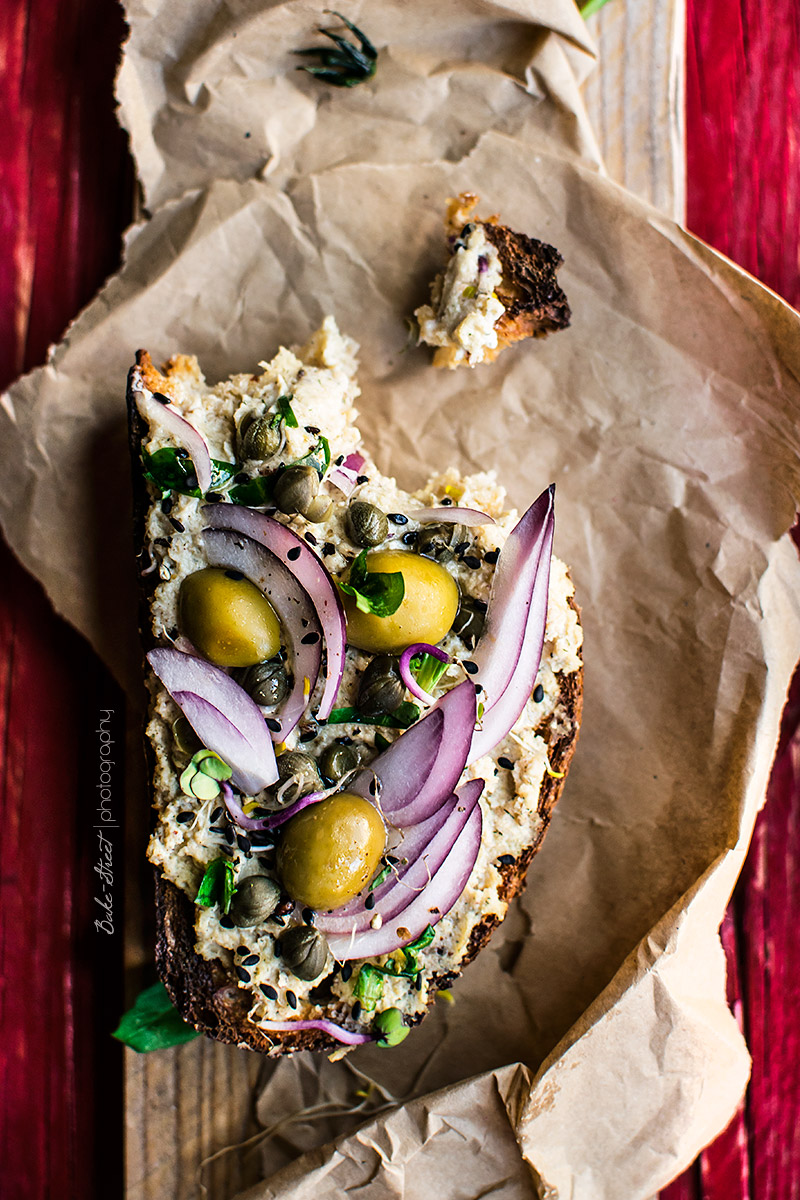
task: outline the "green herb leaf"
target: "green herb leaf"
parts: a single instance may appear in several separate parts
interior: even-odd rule
[[[154,484],[160,496],[174,492],[198,498],[202,495],[197,484],[197,477],[191,458],[185,450],[175,447],[163,447],[151,455],[146,450],[142,450],[143,473],[145,478]],[[237,472],[239,468],[237,464],[211,459],[212,473],[211,491],[218,491],[224,488]]]
[[[287,394],[278,398],[276,402],[277,411],[270,424],[270,428],[275,428],[282,420],[287,427],[294,428],[298,428],[298,422],[291,405],[293,394]]]
[[[370,883],[368,890],[372,891],[379,887],[384,882],[391,872],[391,867],[387,864],[373,879]]]
[[[431,943],[435,935],[435,928],[430,924],[417,939],[408,945],[402,948],[406,965],[401,974],[411,974],[415,976],[422,970],[418,960],[419,951]]]
[[[363,1010],[368,1012],[374,1010],[378,1001],[382,999],[384,987],[384,974],[366,963],[360,967],[354,988],[354,995],[361,1002]]]
[[[468,285],[463,289],[462,296],[465,298],[474,298],[477,294],[477,287],[474,285]]]
[[[439,659],[426,651],[412,656],[410,663],[411,669],[417,681],[422,689],[430,693],[434,687],[439,681],[449,664]]]
[[[218,781],[227,780],[232,777],[232,768],[220,758],[215,752],[206,750],[198,753],[193,759],[202,773]]]
[[[304,456],[286,466],[297,466],[308,465],[314,467],[322,479],[327,471],[331,460],[331,454],[328,439],[323,435],[319,435],[317,442],[313,448]]]
[[[373,1029],[377,1035],[378,1044],[385,1047],[390,1047],[401,1043],[409,1032],[409,1028],[405,1024],[403,1016],[399,1009],[391,1008],[376,1015],[373,1022]]]
[[[421,712],[419,707],[408,701],[403,701],[393,713],[376,716],[366,716],[354,708],[344,708],[334,709],[327,719],[327,724],[359,724],[392,728],[407,729],[418,720]]]
[[[122,1017],[117,1028],[111,1035],[138,1052],[146,1052],[185,1043],[199,1036],[199,1032],[184,1021],[173,1005],[163,984],[159,982],[141,992],[134,1004]]]
[[[319,28],[318,32],[332,41],[337,49],[321,46],[294,51],[297,55],[317,57],[320,64],[298,68],[334,86],[351,87],[373,76],[376,70],[377,52],[371,42],[361,30],[340,13],[333,12],[356,37],[358,46],[330,30]]]
[[[234,865],[229,859],[221,857],[211,862],[207,867],[196,898],[196,903],[202,907],[211,907],[218,904],[223,913],[228,914],[234,890]]]
[[[335,580],[340,590],[354,597],[358,609],[363,612],[385,617],[393,615],[401,605],[405,592],[405,586],[402,572],[370,572],[367,567],[367,552],[365,548],[352,563],[347,582]]]
[[[255,508],[268,506],[272,499],[274,484],[277,473],[256,476],[244,483],[235,485],[230,490],[228,494],[233,503]]]

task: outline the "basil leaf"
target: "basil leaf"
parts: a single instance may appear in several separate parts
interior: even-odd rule
[[[393,728],[407,729],[417,721],[422,710],[413,703],[404,700],[393,713],[376,716],[366,716],[354,708],[344,708],[334,709],[327,719],[326,724],[360,724]]]
[[[278,398],[276,402],[277,411],[270,424],[270,428],[275,428],[282,420],[287,427],[294,428],[298,428],[298,422],[291,405],[293,394],[288,394]]]
[[[226,858],[221,857],[211,862],[207,867],[196,898],[196,904],[202,907],[211,907],[218,904],[223,913],[228,914],[234,890],[234,870],[233,863]]]
[[[199,1032],[185,1022],[173,1005],[163,984],[159,982],[141,992],[132,1007],[123,1015],[117,1028],[111,1035],[138,1052],[146,1052],[185,1043],[199,1036]]]
[[[448,663],[427,652],[423,652],[413,656],[410,662],[411,669],[418,683],[422,689],[430,693],[447,668]]]
[[[161,497],[172,491],[198,498],[202,495],[198,486],[196,473],[191,458],[185,450],[175,447],[163,447],[151,455],[146,450],[142,450],[143,473],[145,478],[153,483]],[[212,478],[210,491],[220,491],[233,477],[239,469],[237,464],[211,459]]]
[[[397,611],[404,597],[405,587],[402,572],[370,572],[367,567],[367,550],[363,549],[352,564],[347,581],[335,580],[339,589],[355,599],[357,608],[361,611],[383,617],[391,616]]]
[[[263,507],[269,505],[272,499],[275,478],[275,474],[255,476],[245,483],[236,485],[230,489],[228,494],[233,503],[250,507]]]
[[[354,994],[361,1003],[363,1010],[367,1012],[372,1011],[376,1006],[377,1002],[382,999],[384,987],[383,972],[365,963],[359,970],[354,989]]]

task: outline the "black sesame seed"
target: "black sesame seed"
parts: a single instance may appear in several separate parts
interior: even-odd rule
[[[473,598],[473,602],[474,606],[479,612],[483,613],[487,613],[488,606],[486,602],[477,598]]]
[[[162,536],[155,539],[155,544],[164,547],[168,547],[170,544],[170,539]]]
[[[266,997],[272,1000],[277,1000],[278,994],[275,988],[267,984],[260,985],[260,989]]]
[[[302,645],[312,645],[316,643],[320,640],[319,633],[312,631],[304,636],[301,640]]]
[[[341,977],[344,982],[348,982],[351,977],[353,972],[353,968],[352,964],[348,962],[343,965],[341,969]]]
[[[362,1011],[362,1006],[360,1002],[356,1001],[353,1006],[352,1011],[352,1016],[355,1021],[361,1020],[360,1019]]]
[[[451,506],[453,503],[452,497],[446,496],[442,498],[441,503],[444,506]]]
[[[162,393],[158,392],[153,392],[152,394],[154,399],[167,406],[170,402],[169,398]]]
[[[299,558],[301,553],[301,549],[298,545],[290,549],[287,553],[287,558],[291,561],[295,561]]]
[[[298,739],[300,743],[306,743],[312,740],[317,736],[317,732],[312,730],[308,730],[301,733]]]
[[[336,466],[340,466],[343,464],[344,460],[344,455],[340,455],[336,458],[335,463]]]
[[[226,915],[220,916],[219,922],[220,926],[226,929],[232,929],[235,927],[232,918]]]
[[[234,477],[234,482],[241,485],[250,482],[250,475],[245,472],[239,472]]]
[[[241,572],[231,569],[225,569],[225,576],[234,581],[240,581],[245,577]]]
[[[265,719],[265,723],[268,729],[272,732],[279,733],[281,729],[280,722],[273,718],[267,717]]]
[[[509,770],[513,769],[514,764],[507,756],[502,756],[497,759],[499,765],[505,769]]]
[[[532,698],[535,703],[539,703],[543,700],[544,694],[543,684],[538,684],[534,689]]]
[[[233,845],[235,836],[233,830],[228,826],[224,831],[224,836],[226,841],[229,845]]]
[[[214,491],[210,491],[206,493],[205,499],[209,502],[214,503],[221,502],[223,498],[222,494]]]
[[[367,483],[369,480],[369,476],[365,475],[358,475],[356,481],[359,485]]]
[[[409,531],[402,535],[401,541],[405,544],[408,545],[414,544],[416,541],[418,536],[416,531]]]
[[[478,674],[479,668],[477,664],[470,660],[463,660],[462,665],[467,673],[471,675]]]
[[[252,966],[259,962],[259,955],[256,953],[250,953],[247,957],[243,959],[242,965],[247,966]]]
[[[179,631],[177,627],[171,627],[168,632],[168,636],[174,641],[178,637]]]
[[[219,806],[212,812],[209,819],[211,823],[218,821],[222,816],[224,812],[223,806]]]
[[[344,746],[353,745],[353,738],[345,735],[340,737],[336,739],[337,744]]]
[[[248,984],[251,980],[251,975],[246,969],[240,966],[235,967],[235,972],[240,981]]]
[[[479,558],[473,555],[465,555],[463,559],[464,564],[471,569],[475,570],[480,568],[481,562]]]
[[[474,684],[475,688],[476,694],[481,694],[484,690],[483,685],[479,684]]]
[[[369,910],[373,909],[375,905],[375,897],[374,893],[369,893],[364,902],[365,908]]]
[[[385,857],[387,863],[391,865],[397,864],[399,860],[396,856],[389,854],[388,853]]]
[[[484,559],[487,563],[491,564],[495,564],[498,560],[500,551],[496,549],[488,551],[484,554]]]
[[[377,795],[378,785],[377,779],[373,778],[369,785],[369,789],[370,795],[375,796]]]
[[[318,545],[317,538],[310,532],[306,532],[306,534],[304,535],[306,542],[314,546]]]
[[[387,518],[395,524],[402,526],[408,524],[408,518],[405,514],[399,513],[389,513]]]
[[[287,990],[286,995],[286,1000],[289,1006],[293,1010],[297,1008],[298,1001],[296,996],[294,992],[290,990]]]
[[[249,856],[251,849],[251,844],[249,838],[244,835],[237,835],[236,841],[238,846],[242,853]]]
[[[185,526],[176,518],[170,515],[169,519],[176,531],[180,533],[185,531]]]
[[[169,515],[172,510],[174,502],[172,496],[165,496],[161,502],[161,507],[162,511],[165,515]]]
[[[302,910],[302,919],[305,924],[313,925],[315,916],[314,911],[307,907]]]
[[[306,425],[305,428],[306,431],[314,435],[318,435],[320,432],[320,428],[314,425]]]
[[[237,948],[235,953],[240,956],[246,956],[249,952],[249,948],[245,945],[241,945],[237,947]]]
[[[209,825],[209,831],[216,834],[224,834],[226,828],[216,825]]]
[[[285,925],[285,920],[283,916],[278,914],[273,914],[270,920],[281,928]]]
[[[335,553],[335,546],[330,542],[324,542],[322,549],[322,554],[325,556],[329,556]]]
[[[509,854],[504,854],[498,857],[498,861],[501,865],[506,866],[510,866],[514,864],[515,860],[513,855]]]
[[[454,553],[457,555],[462,555],[469,549],[470,543],[469,541],[462,541],[455,546]]]
[[[178,823],[185,824],[193,820],[195,814],[191,812],[187,811],[179,814],[176,819]]]

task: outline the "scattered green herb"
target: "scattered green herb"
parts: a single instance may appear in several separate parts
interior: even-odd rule
[[[412,656],[410,663],[411,669],[417,681],[422,689],[430,693],[441,678],[449,664],[439,659],[426,651]]]
[[[404,578],[401,572],[370,572],[367,567],[367,552],[365,548],[352,563],[347,582],[336,580],[340,590],[355,598],[357,608],[362,612],[375,614],[380,617],[386,617],[394,614],[402,602],[405,592]]]
[[[331,40],[336,48],[314,47],[295,51],[297,55],[318,57],[320,65],[305,65],[299,68],[324,82],[340,87],[352,87],[372,77],[376,71],[377,61],[377,51],[361,30],[341,14],[335,11],[331,14],[338,17],[355,37],[358,45],[327,29],[318,27],[318,32]]]
[[[477,294],[477,287],[474,285],[468,285],[463,289],[462,296],[465,298],[474,298]]]
[[[218,858],[210,863],[206,870],[196,897],[196,903],[202,907],[211,907],[217,904],[224,914],[228,914],[234,890],[234,867],[232,862],[225,858]]]
[[[132,1007],[122,1017],[117,1028],[111,1035],[138,1052],[146,1052],[182,1044],[199,1036],[198,1032],[184,1021],[173,1005],[164,985],[159,982],[141,992]]]
[[[416,976],[422,970],[417,957],[420,951],[431,943],[435,935],[435,928],[430,924],[417,939],[402,949],[405,959],[405,968],[398,974],[412,974]]]
[[[323,435],[319,435],[316,445],[304,456],[286,466],[311,466],[316,469],[321,479],[330,467],[331,455],[328,439]]]
[[[252,478],[245,483],[237,484],[231,488],[228,494],[233,503],[250,507],[265,507],[271,503],[275,480],[278,473],[272,473],[267,475],[259,475]]]
[[[391,867],[387,864],[372,880],[369,885],[369,891],[372,891],[379,887],[386,879],[389,875],[391,871]]]
[[[270,427],[275,428],[282,420],[287,427],[294,428],[298,428],[298,422],[291,405],[292,394],[287,394],[278,398],[276,402],[277,411],[270,422]]]
[[[142,456],[145,478],[154,484],[161,497],[173,492],[198,498],[202,495],[198,487],[196,473],[191,459],[184,449],[173,447],[163,447],[151,455],[146,450],[142,450]],[[211,459],[212,475],[211,491],[219,491],[230,481],[239,469],[237,464]]]
[[[383,973],[368,964],[364,964],[360,967],[354,988],[354,995],[360,1002],[364,1011],[369,1012],[375,1009],[377,1002],[383,998],[384,982]]]
[[[393,713],[367,717],[354,708],[344,708],[334,709],[327,719],[327,724],[360,724],[390,728],[407,729],[418,720],[422,709],[408,701],[403,701]]]

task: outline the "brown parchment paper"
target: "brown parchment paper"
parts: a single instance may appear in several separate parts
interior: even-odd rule
[[[531,1194],[606,1200],[649,1196],[685,1165],[729,1119],[747,1079],[747,1051],[725,1004],[723,958],[716,932],[765,789],[787,682],[800,650],[800,568],[788,537],[798,494],[798,317],[764,288],[603,177],[587,131],[576,83],[585,59],[570,0],[538,5],[441,4],[439,24],[424,3],[346,8],[371,31],[395,31],[398,47],[368,89],[341,97],[285,79],[285,47],[304,44],[318,14],[307,4],[132,8],[132,36],[119,90],[154,215],[129,233],[125,264],[38,371],[16,384],[0,403],[0,519],[14,549],[139,700],[140,680],[124,437],[123,381],[135,350],[196,352],[210,379],[252,368],[281,343],[301,342],[329,311],[361,344],[362,430],[381,467],[412,487],[447,461],[467,471],[494,466],[520,509],[551,479],[558,483],[556,551],[572,565],[586,631],[586,697],[580,751],[523,901],[444,1004],[396,1051],[361,1048],[343,1063],[283,1062],[269,1073],[257,1109],[263,1125],[330,1096],[352,1105],[366,1075],[379,1105],[405,1102],[353,1134],[355,1119],[289,1126],[263,1148],[264,1173],[280,1172],[252,1196],[428,1195]],[[574,309],[573,328],[541,343],[521,345],[473,372],[434,373],[426,349],[407,349],[404,317],[423,301],[443,254],[441,211],[446,197],[467,188],[481,193],[483,210],[558,246],[567,261],[560,277]],[[278,107],[281,150],[271,172],[220,149],[225,127],[252,84],[264,120]],[[257,52],[232,49],[231,21],[258,32]],[[196,100],[180,107],[191,70]]]

